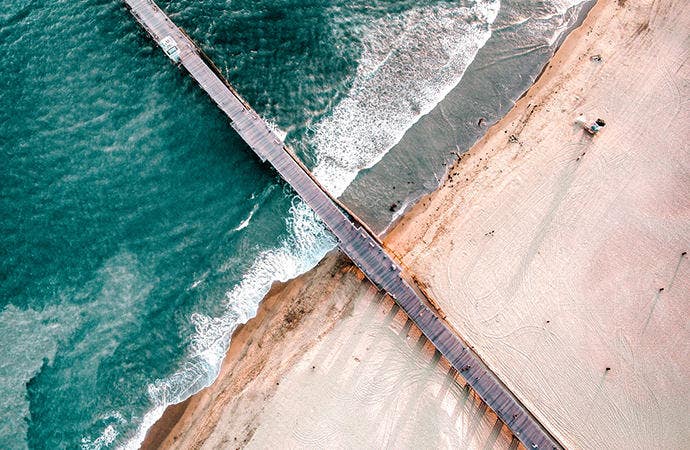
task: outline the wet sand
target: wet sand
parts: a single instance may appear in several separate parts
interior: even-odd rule
[[[539,80],[503,119],[452,168],[443,187],[416,205],[387,237],[386,243],[426,287],[449,321],[544,425],[568,448],[681,448],[690,437],[689,381],[690,260],[681,253],[690,249],[690,171],[687,50],[690,19],[681,2],[599,1],[580,28],[569,36]],[[401,313],[391,314],[392,303],[359,278],[350,264],[333,253],[307,274],[273,289],[260,308],[258,316],[235,333],[221,374],[215,384],[188,400],[183,412],[167,412],[149,434],[145,447],[205,448],[278,445],[290,447],[415,447],[513,448],[518,444],[501,422],[466,390]],[[573,123],[578,114],[607,119],[606,129],[593,138]]]
[[[389,238],[389,243],[426,285],[450,321],[494,371],[567,448],[684,448],[690,437],[690,383],[686,374],[690,372],[690,260],[682,253],[690,250],[690,165],[688,101],[690,15],[680,2],[627,1],[598,3],[584,26],[569,37],[537,84],[498,125],[461,160],[442,189],[418,205]],[[573,123],[580,112],[592,120],[602,116],[608,124],[595,138]]]

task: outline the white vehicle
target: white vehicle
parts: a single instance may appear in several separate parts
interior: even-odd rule
[[[170,36],[167,36],[160,41],[160,45],[166,54],[173,62],[178,63],[180,60],[180,53],[176,43],[174,39]]]

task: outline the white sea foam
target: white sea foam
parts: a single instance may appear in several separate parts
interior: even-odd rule
[[[548,3],[544,4],[541,10],[542,15],[538,16],[531,14],[531,11],[524,11],[528,15],[509,25],[519,24],[527,27],[527,32],[531,38],[539,37],[543,39],[545,44],[552,47],[574,23],[577,18],[577,10],[575,7],[585,2],[587,0],[555,0]]]
[[[190,285],[188,289],[191,290],[195,289],[203,283],[206,279],[210,273],[211,272],[207,270],[197,279]]]
[[[364,49],[352,91],[317,127],[314,142],[317,152],[316,176],[330,191],[340,196],[359,171],[376,163],[421,116],[429,112],[460,80],[466,68],[489,37],[491,25],[499,9],[499,0],[478,2],[473,8],[443,6],[414,10],[399,16],[382,19],[365,31],[363,38]],[[130,449],[138,448],[150,426],[162,415],[167,405],[180,402],[212,383],[218,373],[232,333],[237,326],[254,316],[259,303],[274,281],[286,281],[312,268],[336,243],[310,209],[301,200],[295,200],[288,220],[289,238],[274,250],[261,253],[238,285],[226,294],[226,312],[219,318],[194,313],[191,318],[195,330],[186,360],[174,374],[149,386],[148,393],[154,407],[146,413],[137,432],[123,447]],[[248,225],[255,211],[236,228],[241,229]]]
[[[254,215],[260,206],[257,202],[252,209],[249,214],[238,226],[233,229],[233,231],[239,231],[247,227],[249,224]]]
[[[263,119],[264,121],[271,130],[278,136],[280,140],[284,142],[287,136],[287,132],[280,128],[274,121],[264,118]]]
[[[559,0],[549,3],[552,13],[541,18],[544,31],[548,36],[549,30],[552,30],[550,37],[547,37],[547,42],[549,46],[553,46],[575,22],[577,18],[577,14],[573,11],[573,7],[582,4],[586,0]],[[569,10],[573,13],[568,14]]]
[[[401,139],[406,131],[421,117],[431,111],[458,83],[480,49],[491,36],[491,27],[500,7],[499,0],[480,0],[470,8],[449,4],[413,9],[403,14],[375,21],[363,32],[363,51],[351,92],[317,125],[314,140],[317,162],[314,173],[324,185],[336,195],[341,195],[360,170],[373,166]]]
[[[312,144],[316,151],[317,162],[314,172],[324,186],[337,196],[341,195],[360,170],[373,166],[393,147],[419,118],[431,111],[460,81],[466,69],[491,35],[491,28],[500,8],[499,0],[480,0],[471,8],[447,5],[415,9],[398,16],[390,16],[375,22],[364,31],[362,39],[363,51],[351,92],[316,127]],[[254,316],[259,303],[274,281],[286,281],[312,268],[336,243],[310,209],[301,201],[295,200],[288,221],[289,237],[275,249],[261,253],[238,285],[225,295],[226,311],[218,318],[194,313],[190,319],[195,327],[187,358],[177,372],[150,385],[148,391],[149,397],[154,406],[143,417],[137,433],[122,448],[137,449],[151,425],[162,415],[167,405],[180,402],[212,383],[217,376],[232,333],[237,326]],[[246,228],[255,212],[255,208],[235,230]]]
[[[257,201],[248,215],[238,226],[233,229],[233,231],[239,231],[247,227],[250,223],[254,215],[275,187],[275,185],[269,185],[259,196]],[[278,128],[275,124],[271,122],[266,122],[271,124],[272,128],[279,134],[284,141],[284,132]],[[252,193],[249,200],[253,200],[257,198],[256,194]]]
[[[92,442],[90,442],[86,439],[82,439],[82,446],[88,448],[92,448],[98,450],[108,446],[114,442],[118,434],[114,426],[109,424],[104,430],[101,435]]]
[[[143,418],[136,435],[125,444],[122,448],[135,449],[139,447],[151,425],[161,416],[167,405],[180,402],[212,383],[217,376],[229,342],[230,336],[237,326],[245,322],[255,315],[259,302],[268,292],[273,281],[287,281],[312,268],[336,243],[311,210],[301,200],[295,199],[291,208],[288,221],[289,237],[276,248],[259,254],[252,266],[244,275],[240,283],[227,293],[225,298],[226,310],[221,317],[211,317],[201,314],[193,314],[191,320],[195,327],[187,358],[181,367],[172,375],[149,385],[148,394],[154,406]]]

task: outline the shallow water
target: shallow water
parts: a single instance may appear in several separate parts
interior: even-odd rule
[[[120,2],[13,1],[0,12],[1,81],[0,140],[3,159],[0,193],[0,333],[4,339],[0,351],[0,448],[95,448],[137,444],[144,431],[168,403],[184,399],[214,379],[232,329],[252,316],[273,280],[286,280],[309,269],[335,244],[316,219],[269,167],[260,164],[194,82],[175,69],[139,28]],[[413,1],[177,1],[160,5],[195,38],[258,112],[288,132],[288,139],[328,188],[344,197],[380,229],[390,221],[390,178],[404,180],[409,192],[398,190],[401,204],[432,188],[451,141],[463,151],[480,132],[464,125],[470,115],[457,113],[437,125],[438,101],[451,102],[453,111],[479,111],[493,121],[530,82],[548,57],[565,12],[544,3]]]

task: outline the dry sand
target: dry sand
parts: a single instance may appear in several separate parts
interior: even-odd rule
[[[509,430],[462,382],[458,383],[455,374],[420,332],[389,298],[384,298],[371,287],[352,303],[352,308],[330,332],[301,358],[297,364],[281,379],[279,388],[260,416],[257,429],[246,448],[510,448],[518,445]],[[352,277],[342,284],[348,290],[363,283]],[[208,448],[216,448],[215,443],[211,439],[204,444]]]
[[[580,28],[570,35],[538,82],[504,119],[451,170],[444,187],[418,204],[388,236],[387,244],[425,285],[455,328],[551,432],[570,448],[684,448],[690,438],[689,383],[690,260],[680,253],[690,250],[690,153],[688,147],[688,65],[690,16],[683,2],[637,0],[599,1]],[[314,270],[285,285],[277,286],[261,305],[259,315],[236,333],[218,381],[175,410],[170,409],[149,435],[145,447],[205,448],[230,447],[421,447],[514,448],[517,444],[503,424],[454,378],[416,329],[343,260],[331,254]],[[578,114],[607,119],[607,128],[593,139],[572,124]],[[589,58],[600,53],[601,63]]]
[[[485,361],[557,438],[568,448],[687,448],[690,437],[690,327],[690,260],[681,253],[690,250],[690,209],[689,88],[690,13],[685,2],[630,0],[617,2],[601,1],[583,27],[567,40],[540,81],[496,127],[452,170],[446,186],[419,205],[387,241],[431,292],[449,320]],[[602,116],[609,125],[594,138],[572,123],[581,112],[591,119]],[[589,59],[601,54],[601,63]]]
[[[259,315],[234,335],[221,375],[214,384],[180,406],[169,408],[147,437],[145,448],[335,448],[460,448],[515,449],[520,445],[504,424],[468,388],[391,299],[378,292],[345,258],[332,253],[313,271],[273,290],[261,305]]]

